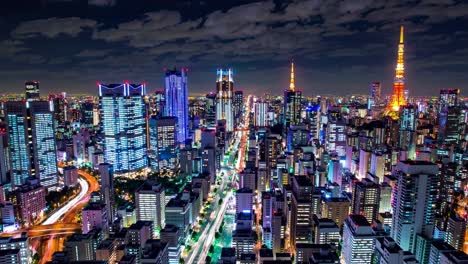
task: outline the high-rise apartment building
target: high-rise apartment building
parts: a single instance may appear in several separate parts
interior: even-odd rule
[[[393,191],[393,217],[392,222],[391,235],[402,249],[415,253],[417,236],[429,238],[433,236],[435,206],[437,195],[437,182],[438,166],[432,163],[423,161],[400,161],[397,165],[397,170],[394,176],[398,179]]]
[[[226,132],[232,132],[234,129],[234,120],[233,97],[233,85],[234,87],[233,73],[232,69],[218,69],[217,72],[216,87],[217,85],[216,108],[216,120],[226,120]]]
[[[454,214],[449,217],[447,224],[446,237],[446,242],[458,250],[463,250],[463,246],[465,241],[465,236],[467,227],[467,223],[465,219],[462,218],[455,214]]]
[[[146,111],[144,99],[146,92],[146,84],[133,84],[125,83],[123,84],[111,84],[109,85],[99,84],[99,105],[100,115],[104,140],[104,154],[106,162],[113,164],[114,174],[121,175],[131,173],[135,173],[147,167],[146,124]]]
[[[187,77],[188,69],[183,68],[179,70],[166,70],[165,75],[165,116],[173,117],[177,117],[177,123],[178,127],[177,134],[178,134],[177,139],[178,142],[183,143],[189,137],[189,133],[188,108],[188,79]]]
[[[55,136],[55,130],[53,118],[53,106],[51,102],[43,101],[10,101],[6,103],[6,115],[8,130],[8,138],[10,163],[12,186],[18,186],[24,184],[28,177],[35,177],[39,179],[41,185],[49,189],[54,188],[58,185],[56,145]]]

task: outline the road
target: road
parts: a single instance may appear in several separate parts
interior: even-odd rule
[[[190,253],[185,262],[190,263],[205,263],[206,256],[208,255],[210,246],[211,246],[215,238],[215,234],[219,228],[223,220],[230,200],[233,196],[233,188],[230,187],[223,199],[221,206],[219,206],[215,212],[215,221],[210,222],[205,228],[200,236],[200,238],[196,244],[192,248],[191,255]],[[221,185],[225,187],[225,183],[229,181],[227,172],[231,172],[234,171],[232,178],[232,183],[237,182],[237,173],[243,169],[245,165],[245,155],[247,148],[247,142],[249,133],[249,129],[243,129],[248,127],[251,107],[250,102],[251,95],[249,95],[246,101],[245,108],[245,118],[241,128],[236,130],[234,138],[234,147],[229,153],[237,153],[237,161],[235,165],[229,164],[227,168],[223,166],[221,170],[223,176]],[[225,189],[221,188],[221,193]]]
[[[36,251],[40,251],[41,259],[40,263],[45,263],[50,260],[54,252],[62,250],[65,240],[65,236],[69,235],[81,230],[81,225],[77,223],[77,217],[79,213],[84,207],[90,199],[90,194],[95,191],[99,190],[99,184],[96,178],[84,171],[80,170],[79,173],[80,177],[79,182],[81,189],[80,193],[73,199],[60,209],[55,212],[44,221],[42,225],[32,227],[28,231],[28,235],[31,234],[31,237],[42,238],[46,236],[50,236],[45,245],[41,244],[41,241],[32,241],[31,244]]]
[[[49,225],[55,223],[68,211],[74,207],[85,197],[88,192],[89,188],[89,185],[84,179],[80,178],[78,180],[78,184],[79,184],[81,188],[81,192],[74,198],[51,215],[41,224],[43,225]]]

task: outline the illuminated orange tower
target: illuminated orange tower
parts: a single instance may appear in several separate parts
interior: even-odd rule
[[[294,63],[295,62],[291,61],[291,66],[290,81],[290,91],[294,92],[295,91],[295,87],[294,72]]]
[[[401,106],[405,106],[407,104],[405,94],[405,81],[404,68],[405,70],[404,61],[404,27],[405,26],[401,25],[400,32],[400,39],[398,47],[398,55],[397,60],[396,71],[393,86],[393,93],[391,97],[390,101],[385,110],[385,115],[390,116],[394,118],[398,118],[398,112]]]

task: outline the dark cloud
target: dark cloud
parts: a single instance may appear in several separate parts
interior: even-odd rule
[[[75,37],[84,30],[93,28],[97,25],[96,21],[88,19],[82,19],[78,17],[61,18],[53,17],[54,18],[43,19],[28,21],[22,23],[17,26],[11,33],[12,37],[18,39],[22,39],[34,37],[41,36],[41,35],[48,38],[54,38],[62,34],[70,36]]]
[[[188,66],[192,68],[191,91],[206,91],[211,88],[213,71],[218,66],[233,66],[237,68],[239,84],[266,90],[287,84],[287,74],[281,77],[259,78],[254,75],[265,73],[267,77],[287,70],[287,60],[296,58],[299,73],[301,66],[315,73],[302,76],[302,82],[311,86],[310,93],[325,91],[367,91],[367,83],[374,80],[383,80],[390,84],[395,60],[399,25],[403,19],[407,30],[408,69],[415,93],[426,92],[426,79],[435,78],[443,79],[451,84],[453,80],[446,75],[417,76],[418,71],[427,72],[433,69],[460,67],[467,67],[467,54],[458,50],[468,44],[466,28],[460,27],[467,19],[468,7],[465,3],[447,0],[410,1],[406,2],[377,0],[346,1],[336,0],[310,0],[283,2],[273,1],[258,1],[220,8],[207,9],[211,6],[221,6],[222,2],[208,1],[203,5],[190,2],[181,5],[186,9],[152,8],[135,3],[135,11],[127,10],[129,6],[122,6],[120,1],[110,0],[88,0],[88,5],[113,8],[93,8],[99,12],[94,15],[87,15],[87,8],[72,16],[62,17],[57,15],[20,22],[7,33],[11,37],[0,42],[0,57],[25,65],[46,64],[59,74],[45,74],[49,78],[62,82],[64,75],[76,79],[77,85],[100,79],[147,79],[157,87],[161,85],[160,71],[163,67]],[[70,51],[55,56],[47,47],[58,45]],[[456,80],[468,85],[468,77],[463,78],[457,75]],[[450,29],[445,28],[449,23],[454,23]],[[64,43],[61,37],[66,37],[69,42]]]
[[[116,4],[116,0],[88,0],[88,4],[90,5],[101,6],[114,6]]]

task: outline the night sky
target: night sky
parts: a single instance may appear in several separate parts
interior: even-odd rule
[[[436,95],[439,88],[460,87],[465,95],[468,81],[468,3],[464,1],[438,0],[418,1],[325,0],[295,1],[240,1],[218,0],[189,1],[135,0],[48,0],[38,1],[17,0],[3,1],[0,12],[0,92],[22,92],[24,80],[40,80],[42,93],[59,92],[97,94],[96,82],[113,83],[128,80],[132,82],[147,82],[150,91],[163,88],[163,68],[189,67],[189,92],[194,93],[207,92],[215,89],[215,72],[217,67],[233,67],[235,72],[235,88],[261,95],[266,91],[278,95],[288,86],[289,60],[294,59],[296,66],[296,87],[302,88],[305,95],[326,94],[349,95],[347,94],[368,93],[370,81],[382,81],[384,93],[390,93],[396,60],[399,25],[403,19],[407,32],[405,37],[407,85],[412,95]]]

